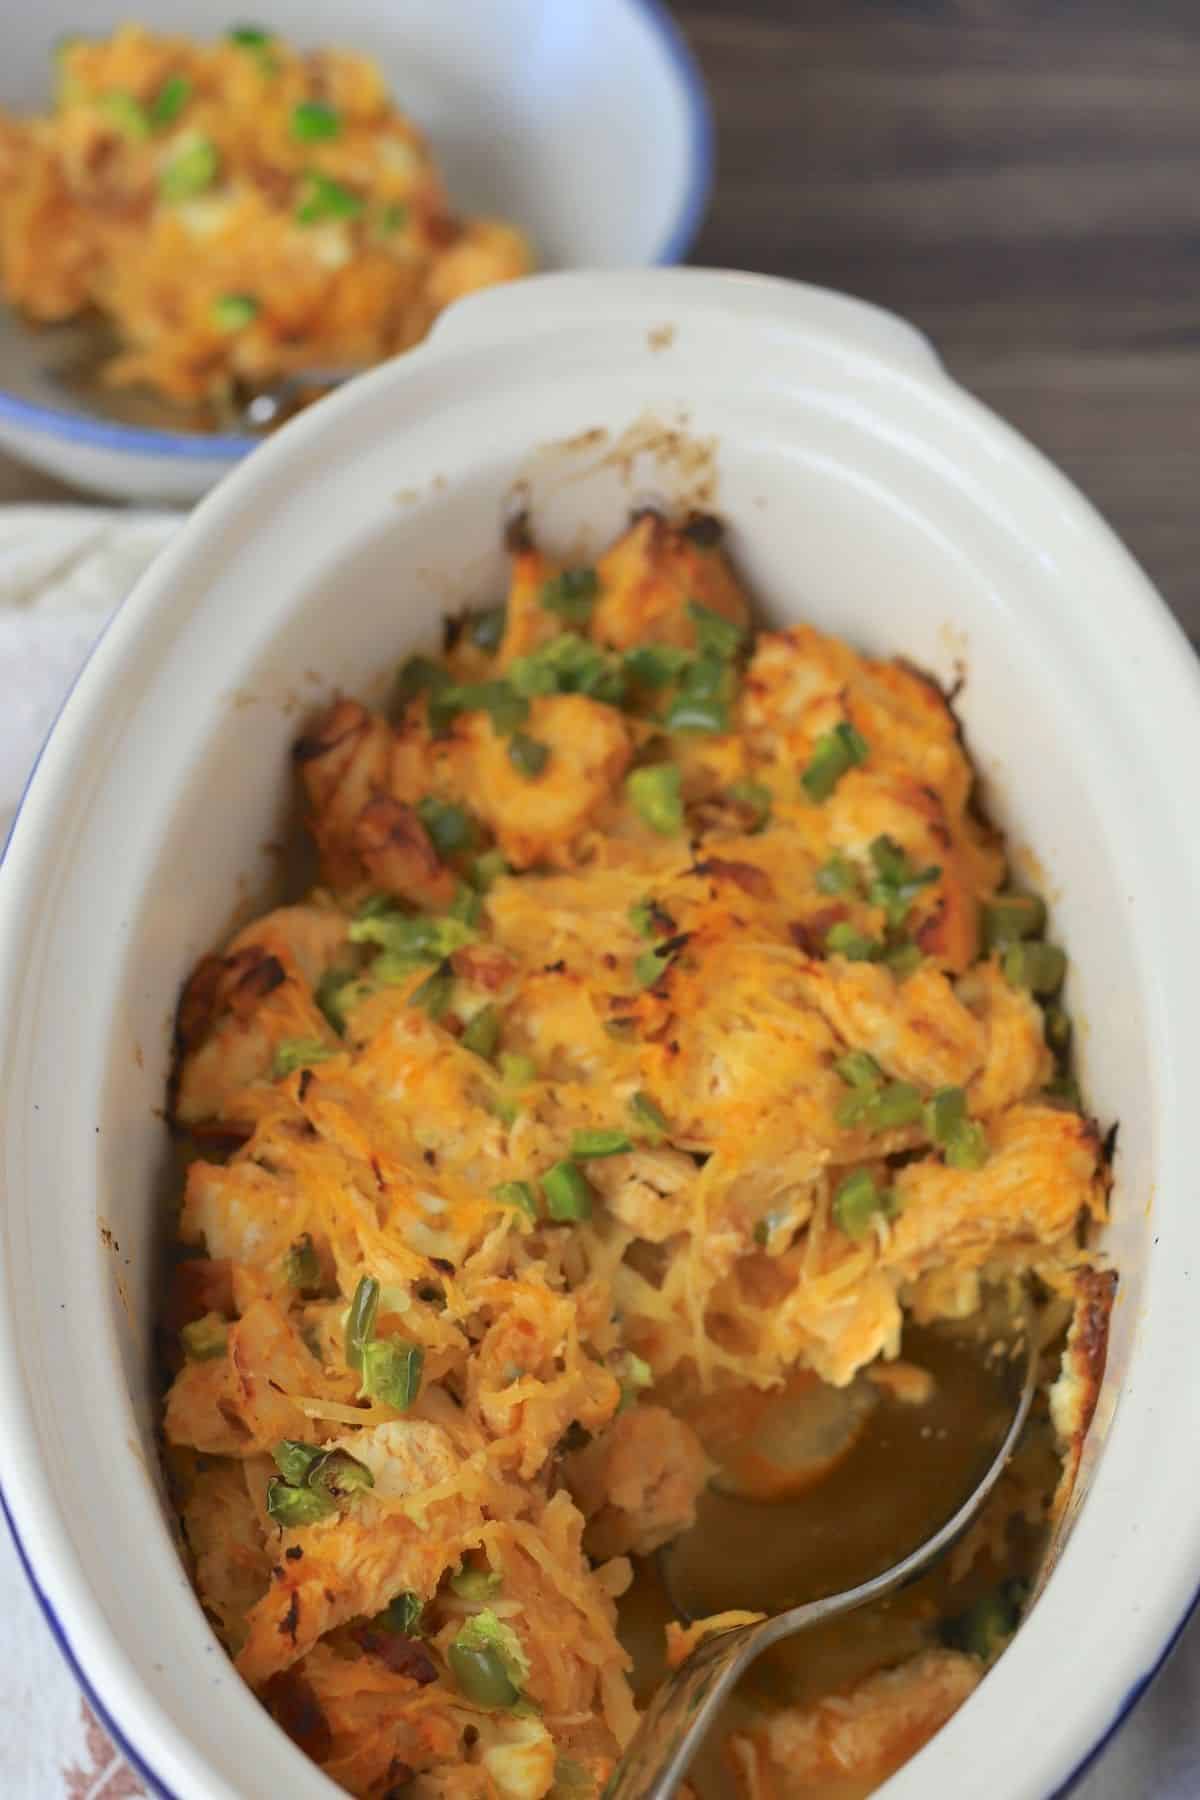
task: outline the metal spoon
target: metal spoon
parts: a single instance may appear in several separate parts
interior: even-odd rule
[[[333,366],[295,371],[257,390],[234,414],[236,429],[263,433],[278,424],[308,402],[327,393],[363,372],[363,366],[354,367]]]
[[[800,1632],[882,1598],[929,1568],[975,1519],[1003,1473],[1026,1422],[1035,1390],[1039,1343],[1031,1309],[1027,1304],[1021,1317],[1025,1355],[1022,1383],[1010,1424],[986,1472],[958,1508],[936,1532],[907,1555],[872,1578],[846,1590],[786,1610],[759,1622],[737,1627],[702,1641],[677,1671],[667,1677],[654,1694],[604,1793],[604,1800],[670,1800],[720,1708],[749,1666],[765,1651]]]
[[[237,395],[217,405],[180,406],[145,388],[115,388],[105,382],[102,370],[121,346],[107,325],[89,316],[81,320],[35,329],[10,320],[4,323],[9,336],[19,332],[38,380],[46,387],[49,401],[62,394],[91,416],[139,428],[158,429],[174,433],[254,435],[266,434],[304,405],[364,371],[365,365],[333,365],[308,367],[288,373],[247,394]]]

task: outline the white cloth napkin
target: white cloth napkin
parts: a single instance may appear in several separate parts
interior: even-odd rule
[[[86,508],[0,507],[0,840],[4,840],[34,758],[102,625],[181,522],[174,515],[118,513]],[[37,1608],[6,1529],[0,1525],[0,1797],[4,1800],[134,1800],[146,1791],[90,1713]],[[1076,1800],[1197,1800],[1200,1795],[1200,1615],[1168,1666],[1129,1721],[1075,1790]]]
[[[0,843],[5,839],[33,760],[103,624],[181,521],[175,514],[120,514],[100,508],[0,507],[0,695],[4,696],[0,734]]]

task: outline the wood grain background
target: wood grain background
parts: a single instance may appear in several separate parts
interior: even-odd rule
[[[710,82],[716,116],[718,169],[714,200],[692,260],[768,271],[842,288],[903,313],[933,338],[954,374],[1058,461],[1098,505],[1151,575],[1195,639],[1200,640],[1200,515],[1196,493],[1200,454],[1200,3],[1196,0],[676,0],[674,8]]]
[[[907,315],[934,339],[953,372],[1064,466],[1123,536],[1198,641],[1200,637],[1200,524],[1195,493],[1200,447],[1200,0],[674,0],[674,9],[710,81],[717,126],[717,183],[693,261],[780,273],[848,290]],[[63,490],[0,462],[0,499],[62,495]]]

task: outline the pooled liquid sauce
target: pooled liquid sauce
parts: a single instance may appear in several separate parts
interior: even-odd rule
[[[905,1330],[903,1356],[934,1376],[933,1395],[921,1405],[905,1404],[883,1389],[864,1429],[844,1458],[821,1482],[797,1497],[773,1502],[734,1499],[710,1487],[701,1498],[696,1529],[653,1559],[638,1564],[634,1584],[621,1603],[621,1635],[635,1662],[634,1689],[641,1703],[665,1673],[664,1627],[679,1614],[671,1596],[694,1618],[732,1608],[772,1612],[852,1587],[894,1564],[936,1531],[965,1499],[990,1464],[1011,1419],[1021,1372],[1020,1359],[984,1358],[970,1328],[910,1327]],[[772,1706],[809,1703],[939,1642],[939,1628],[1001,1582],[1031,1576],[1044,1548],[1044,1532],[1018,1522],[1007,1532],[1005,1562],[983,1556],[963,1579],[952,1583],[950,1555],[922,1577],[882,1601],[807,1631],[760,1658],[744,1679],[687,1777],[704,1800],[729,1800],[735,1790],[720,1757],[727,1734]],[[1058,1470],[1043,1415],[1029,1423],[1011,1466],[1023,1485],[1052,1487]],[[805,1800],[860,1800],[884,1778],[878,1773],[870,1782],[846,1781],[804,1790]],[[999,1489],[988,1505],[1011,1510],[1013,1503]]]

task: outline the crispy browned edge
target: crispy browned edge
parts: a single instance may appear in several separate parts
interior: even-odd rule
[[[1051,1545],[1039,1571],[1035,1592],[1039,1594],[1049,1578],[1068,1534],[1083,1450],[1093,1419],[1106,1365],[1111,1317],[1118,1284],[1116,1270],[1084,1268],[1075,1277],[1075,1308],[1063,1353],[1062,1374],[1078,1383],[1069,1434],[1062,1447],[1062,1472],[1050,1507]]]

